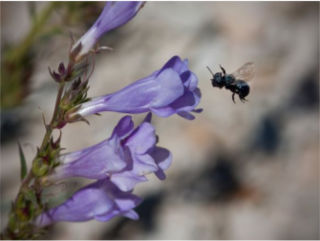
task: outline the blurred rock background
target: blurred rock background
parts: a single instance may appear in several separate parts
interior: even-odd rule
[[[174,157],[173,163],[167,174],[167,179],[161,182],[151,175],[149,182],[140,184],[134,192],[145,200],[137,209],[141,217],[138,222],[118,217],[104,224],[94,221],[82,223],[59,223],[50,229],[47,239],[319,239],[319,2],[148,2],[139,14],[128,24],[106,35],[99,43],[113,47],[114,51],[97,55],[95,71],[91,79],[90,96],[96,96],[115,91],[161,67],[171,56],[176,55],[189,59],[191,69],[197,74],[202,94],[201,107],[205,109],[192,123],[176,116],[165,119],[154,116],[153,121],[160,139],[160,145],[170,149]],[[27,81],[21,82],[17,88],[27,89],[14,106],[5,107],[2,102],[1,121],[1,230],[6,225],[10,202],[17,194],[19,183],[19,162],[17,140],[22,143],[29,165],[44,134],[41,112],[49,119],[52,112],[57,87],[49,77],[47,67],[56,68],[61,60],[67,60],[67,52],[70,45],[69,30],[78,38],[89,27],[103,7],[103,2],[79,4],[72,2],[54,8],[43,30],[55,26],[56,30],[34,39],[28,51],[28,68]],[[31,28],[34,14],[41,14],[51,3],[33,2],[1,2],[1,60],[3,65],[6,50],[18,45],[24,40]],[[113,127],[123,114],[103,113],[101,117],[93,116],[89,118],[90,126],[80,122],[64,128],[62,144],[70,152],[96,143],[108,137]],[[256,74],[246,103],[233,103],[230,91],[211,88],[210,75],[206,68],[207,64],[216,72],[220,63],[230,72],[249,61],[255,62]],[[138,121],[144,117],[138,114],[134,119]],[[2,68],[1,84],[5,81]]]

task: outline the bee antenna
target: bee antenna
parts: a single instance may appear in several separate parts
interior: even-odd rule
[[[224,75],[226,74],[226,73],[225,69],[220,65],[222,64],[219,65]]]
[[[214,74],[210,68],[208,67],[210,66],[206,66],[209,71],[212,75],[213,77],[214,75]]]

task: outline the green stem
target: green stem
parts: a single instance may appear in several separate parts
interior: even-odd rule
[[[38,179],[34,174],[31,167],[27,176],[23,181],[21,185],[13,206],[11,212],[11,213],[15,218],[14,222],[13,220],[14,231],[10,228],[9,223],[6,229],[1,236],[2,239],[13,239],[20,238],[24,239],[26,237],[29,239],[32,238],[32,230],[29,230],[30,236],[22,236],[27,235],[20,232],[26,232],[26,230],[20,231],[19,227],[24,226],[19,223],[27,222],[25,220],[21,220],[15,215],[16,209],[19,205],[18,203],[20,195],[30,190],[37,194],[39,187],[40,183]],[[38,154],[44,151],[47,147],[50,141],[51,136],[53,131],[56,127],[56,125],[59,121],[58,119],[59,107],[64,90],[65,83],[63,81],[59,86],[58,92],[52,117],[49,125],[46,125],[46,132],[44,136],[43,140],[38,153],[34,159],[33,163],[39,158]],[[39,207],[43,206],[39,202]],[[32,220],[27,220],[28,223]]]

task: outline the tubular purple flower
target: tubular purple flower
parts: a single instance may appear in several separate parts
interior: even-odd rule
[[[120,90],[114,93],[99,97],[94,98],[80,106],[75,113],[71,114],[70,120],[71,119],[78,115],[85,116],[98,113],[104,111],[111,111],[136,114],[136,113],[151,112],[161,117],[167,117],[176,114],[191,120],[195,117],[189,112],[199,112],[202,110],[194,110],[200,101],[201,95],[199,88],[197,88],[198,80],[195,74],[189,70],[187,60],[182,61],[178,56],[174,56],[159,70],[147,77],[139,80]]]
[[[90,29],[74,44],[71,52],[75,51],[81,45],[79,53],[76,53],[76,60],[87,54],[94,46],[102,35],[111,30],[123,25],[132,19],[142,7],[144,3],[142,2],[132,2],[134,1],[127,2],[123,1],[119,2],[114,2],[110,1],[112,2],[107,2],[102,12],[99,17]]]
[[[114,184],[107,179],[104,180],[100,180],[79,190],[70,198],[62,204],[43,213],[36,218],[35,223],[38,227],[43,227],[61,221],[66,221],[79,222],[93,219],[104,222],[107,221],[116,216],[124,216],[134,220],[139,218],[138,214],[132,209],[141,203],[141,199],[130,192],[123,192]]]
[[[60,156],[58,162],[59,164],[48,178],[49,180],[54,181],[69,177],[83,177],[91,179],[104,179],[108,176],[112,182],[116,183],[121,190],[126,191],[131,190],[136,184],[147,180],[144,175],[154,172],[162,180],[165,176],[163,171],[170,166],[172,157],[168,150],[156,146],[156,141],[155,130],[151,123],[151,113],[149,113],[141,124],[135,130],[131,116],[126,116],[121,119],[115,128],[110,138],[95,145],[82,150],[65,154]]]

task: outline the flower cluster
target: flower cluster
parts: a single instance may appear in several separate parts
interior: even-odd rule
[[[49,181],[57,181],[69,177],[83,177],[91,179],[97,179],[98,181],[83,188],[73,195],[72,198],[61,205],[52,209],[38,217],[37,222],[37,226],[44,226],[57,221],[83,221],[94,218],[101,221],[106,221],[116,215],[123,215],[135,219],[139,216],[131,210],[140,202],[139,199],[131,194],[134,187],[137,183],[147,181],[145,175],[154,172],[159,179],[165,179],[164,171],[170,166],[172,158],[170,153],[167,149],[156,146],[156,136],[154,127],[150,124],[151,118],[151,113],[149,113],[141,124],[134,129],[134,125],[131,116],[126,116],[121,119],[115,128],[110,138],[95,145],[82,150],[62,155],[59,159],[59,165],[53,174],[49,176]]]
[[[59,221],[84,221],[94,219],[100,221],[106,221],[115,216],[123,216],[133,219],[137,219],[138,215],[133,209],[141,202],[140,198],[132,194],[135,187],[138,183],[147,181],[147,174],[153,173],[161,180],[165,179],[165,170],[170,166],[172,159],[171,153],[167,149],[157,146],[157,136],[155,132],[155,128],[151,123],[152,113],[161,117],[167,117],[177,114],[189,120],[196,118],[191,112],[199,113],[202,109],[196,109],[200,101],[201,96],[196,75],[189,69],[187,60],[181,60],[179,56],[174,56],[160,69],[146,77],[136,81],[117,92],[79,102],[78,106],[67,112],[65,117],[67,121],[72,122],[78,120],[82,120],[87,116],[105,111],[109,111],[132,114],[147,113],[146,117],[139,125],[135,126],[131,116],[127,115],[122,118],[115,127],[110,137],[99,143],[78,151],[59,155],[55,160],[56,167],[44,178],[50,183],[73,177],[80,177],[94,180],[95,181],[79,190],[63,203],[44,212],[35,219],[35,224],[40,227],[46,226]],[[71,51],[74,60],[80,59],[87,55],[94,46],[102,34],[124,24],[134,17],[143,4],[139,2],[113,2],[107,3],[101,15],[87,33],[75,43]]]

